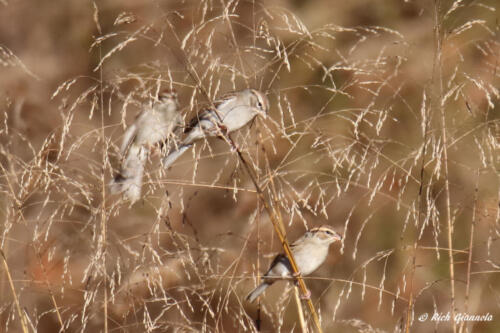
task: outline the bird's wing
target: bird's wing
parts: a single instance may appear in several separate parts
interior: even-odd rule
[[[218,100],[214,102],[214,104],[216,108],[219,112],[219,116],[223,118],[226,116],[227,112],[228,112],[233,108],[225,108],[224,105],[230,103],[235,100],[234,99],[234,92],[229,92],[223,96]],[[221,114],[224,110],[226,114]]]
[[[213,109],[209,108],[205,108],[189,121],[188,125],[184,128],[184,133],[188,133],[200,123],[200,121],[205,120],[209,120],[213,119]]]
[[[128,151],[131,144],[133,143],[137,133],[137,126],[135,123],[130,126],[129,126],[124,134],[120,150],[122,156],[125,156],[127,151]]]
[[[287,256],[284,254],[278,254],[274,259],[270,266],[268,273],[266,273],[266,275],[276,267],[276,265],[280,264],[280,263],[285,266],[288,270],[290,272],[292,272],[293,271],[289,260]]]
[[[184,133],[188,132],[193,128],[197,126],[200,121],[205,119],[208,120],[214,119],[214,115],[217,120],[219,116],[224,118],[225,114],[219,114],[220,110],[225,109],[221,106],[224,104],[229,103],[233,100],[234,93],[228,93],[219,99],[213,102],[213,105],[208,105],[203,108],[197,115],[190,120],[188,124],[185,128]],[[216,111],[214,113],[214,106]]]
[[[184,129],[184,133],[188,133],[189,132],[199,123],[200,119],[201,115],[202,117],[203,112],[199,113],[195,116],[196,117],[191,118]]]
[[[290,247],[293,251],[294,247],[295,249],[300,246],[303,242],[303,240],[304,236],[301,237],[293,242],[294,243],[290,244]]]

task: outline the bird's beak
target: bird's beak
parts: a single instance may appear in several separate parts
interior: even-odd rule
[[[258,110],[259,115],[264,119],[267,119],[268,115],[268,110],[267,112],[265,111]]]

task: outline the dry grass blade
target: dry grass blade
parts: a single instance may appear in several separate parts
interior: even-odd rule
[[[300,292],[297,286],[294,286],[295,303],[296,303],[298,315],[299,317],[299,321],[301,329],[302,332],[307,333],[308,331],[306,323],[304,317],[304,315],[300,298]]]
[[[9,266],[8,265],[7,260],[2,250],[0,250],[0,255],[2,258],[3,265],[7,276],[12,295],[13,298],[16,306],[17,313],[20,319],[22,329],[24,333],[29,333],[28,329],[27,322],[25,315],[20,306],[19,301],[10,272]]]
[[[447,232],[449,268],[451,296],[451,323],[454,333],[456,333],[457,328],[455,320],[456,307],[455,302],[455,265],[453,249],[454,225],[451,209],[451,198],[449,172],[447,124],[445,110],[443,106],[444,94],[444,80],[442,72],[443,64],[443,55],[442,51],[443,36],[441,16],[442,6],[441,1],[436,1],[434,9],[435,23],[435,44],[436,44],[433,76],[438,94],[435,102],[441,117],[441,130],[443,150],[442,151],[444,185],[445,203],[445,216],[447,227]]]

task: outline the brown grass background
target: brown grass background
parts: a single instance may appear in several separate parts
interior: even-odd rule
[[[158,154],[151,154],[142,200],[131,207],[108,191],[107,185],[118,165],[118,147],[124,131],[160,87],[173,87],[178,91],[183,113],[189,118],[204,103],[225,92],[250,87],[265,90],[271,102],[270,116],[233,135],[273,206],[281,212],[291,242],[308,228],[329,223],[345,235],[342,245],[334,245],[326,262],[306,280],[325,332],[496,332],[500,331],[499,180],[499,8],[497,0],[469,1],[330,1],[326,0],[198,1],[54,1],[0,0],[0,196],[2,267],[0,279],[0,332],[36,331],[41,332],[256,332],[259,317],[262,332],[301,332],[292,293],[285,283],[277,283],[264,294],[259,305],[246,303],[245,298],[281,247],[271,224],[238,157],[223,140],[210,139],[182,157],[169,171],[160,170]],[[492,314],[493,321],[459,323],[418,320],[422,313]],[[315,328],[304,306],[311,332]]]

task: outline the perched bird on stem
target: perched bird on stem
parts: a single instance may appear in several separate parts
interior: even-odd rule
[[[328,254],[329,245],[343,238],[329,226],[325,225],[318,228],[314,228],[308,231],[301,237],[291,244],[292,253],[301,275],[305,276],[310,274],[314,271],[325,261]],[[294,277],[289,259],[285,254],[280,254],[275,257],[266,273],[262,278],[263,282],[247,296],[247,300],[252,302],[256,299],[271,285],[276,281],[280,279],[288,279]],[[308,298],[310,295],[306,295]]]
[[[214,102],[212,106],[203,110],[195,117],[190,122],[185,130],[186,135],[182,142],[163,159],[163,167],[168,168],[187,150],[197,141],[206,137],[223,137],[227,134],[237,130],[243,127],[254,119],[258,115],[266,116],[269,109],[269,102],[266,96],[262,92],[252,89],[245,89],[245,90],[234,92],[226,95],[219,100]]]
[[[150,149],[157,144],[163,145],[168,138],[172,136],[175,129],[182,127],[182,118],[178,110],[178,101],[176,91],[168,89],[160,92],[158,99],[153,106],[145,110],[138,116],[133,124],[125,132],[120,151],[122,158],[119,172],[110,183],[110,188],[112,193],[123,193],[123,197],[133,203],[141,198],[142,181],[144,172],[144,168]]]

